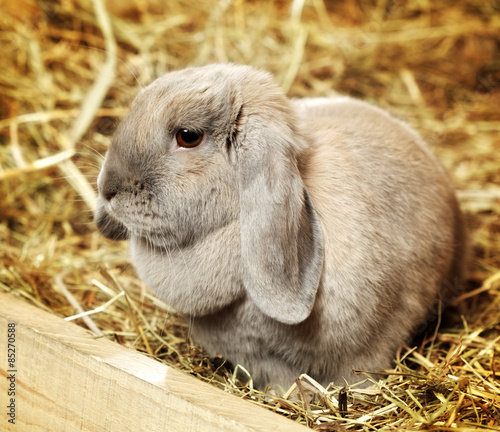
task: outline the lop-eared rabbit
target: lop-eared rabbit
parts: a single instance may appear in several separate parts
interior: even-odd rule
[[[289,100],[267,73],[246,66],[219,64],[167,73],[142,90],[114,134],[98,180],[99,198],[95,221],[103,235],[114,240],[129,239],[132,258],[139,275],[157,296],[190,319],[192,336],[212,356],[219,355],[249,370],[257,387],[288,386],[303,372],[326,385],[332,381],[339,385],[359,379],[351,369],[378,371],[390,367],[397,347],[406,342],[440,296],[443,288],[458,286],[463,282],[466,238],[461,213],[452,186],[444,170],[416,132],[381,109],[347,97]]]

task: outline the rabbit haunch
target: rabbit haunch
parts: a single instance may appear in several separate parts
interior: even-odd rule
[[[376,371],[390,367],[397,346],[407,341],[439,297],[443,287],[456,292],[463,280],[466,241],[460,209],[446,173],[414,130],[384,111],[348,97],[289,100],[266,73],[245,66],[213,65],[168,73],[141,91],[114,135],[98,180],[100,196],[96,216],[97,227],[109,238],[130,240],[132,259],[140,277],[168,304],[190,317],[193,338],[213,356],[219,355],[250,370],[257,387],[279,384],[286,387],[303,372],[326,384],[356,380],[351,369]],[[184,148],[175,138],[180,130],[204,135],[192,148]]]

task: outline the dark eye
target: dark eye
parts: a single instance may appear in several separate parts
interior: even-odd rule
[[[176,138],[177,144],[181,147],[190,148],[195,147],[200,144],[203,138],[204,134],[186,129],[180,129],[176,134]]]

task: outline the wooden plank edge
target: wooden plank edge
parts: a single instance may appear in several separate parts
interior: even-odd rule
[[[243,431],[306,431],[306,427],[227,393],[136,352],[105,339],[96,339],[84,329],[6,294],[0,294],[0,380],[0,405],[2,412],[0,430],[5,424],[6,430],[29,430],[34,432],[79,430],[86,431]],[[11,347],[15,347],[14,357],[7,357],[13,352]],[[10,366],[8,360],[15,360]]]

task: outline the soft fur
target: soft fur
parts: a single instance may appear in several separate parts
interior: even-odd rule
[[[348,97],[289,101],[268,74],[245,66],[214,65],[168,73],[141,91],[114,135],[98,180],[100,196],[95,222],[104,235],[113,239],[130,239],[132,259],[141,278],[166,302],[191,318],[193,336],[212,356],[219,355],[250,370],[257,387],[279,384],[286,387],[303,372],[326,384],[356,380],[350,369],[375,371],[390,367],[396,348],[409,339],[416,326],[422,323],[444,287],[458,287],[463,279],[465,239],[462,217],[452,187],[444,171],[415,131],[384,111]],[[203,144],[190,150],[175,147],[175,133],[182,128],[206,132]]]

